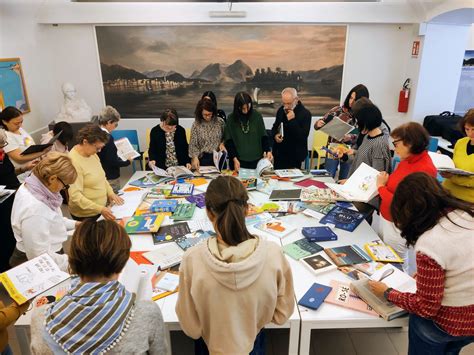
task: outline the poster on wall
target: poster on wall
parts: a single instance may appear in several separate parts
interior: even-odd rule
[[[29,106],[27,94],[22,71],[21,63],[19,58],[9,58],[7,59],[0,59],[0,109],[3,109],[8,106],[12,106],[17,108],[24,113],[30,112],[30,106]]]
[[[96,26],[97,42],[106,104],[114,106],[124,118],[157,118],[166,108],[175,107],[182,118],[193,118],[195,106],[205,91],[212,90],[217,97],[218,107],[228,114],[232,111],[235,93],[246,90],[252,97],[256,108],[264,116],[274,116],[281,103],[281,91],[286,87],[296,88],[303,103],[314,115],[322,115],[340,102],[346,38],[346,26],[313,25],[193,25],[189,26]]]
[[[458,90],[455,106],[455,113],[462,115],[464,115],[469,109],[474,107],[474,50],[467,50],[464,57],[460,80]]]

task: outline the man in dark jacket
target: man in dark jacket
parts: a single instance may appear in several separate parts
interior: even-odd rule
[[[309,110],[307,110],[298,98],[296,89],[292,88],[285,88],[282,92],[282,105],[278,110],[276,114],[276,119],[272,128],[274,167],[276,169],[281,169],[300,168],[308,153],[307,141],[310,130],[312,116]]]

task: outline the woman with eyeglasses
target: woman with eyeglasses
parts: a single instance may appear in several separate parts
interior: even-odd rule
[[[213,152],[216,151],[225,149],[223,142],[223,137],[225,124],[223,120],[217,116],[217,108],[210,99],[204,98],[199,101],[195,110],[195,120],[191,128],[189,151],[189,155],[191,159],[191,164],[193,169],[198,170],[200,166],[214,166],[213,156]]]
[[[233,111],[228,117],[226,124],[224,135],[224,142],[229,155],[231,166],[233,163],[233,168],[237,171],[241,168],[255,169],[260,159],[265,158],[273,161],[273,156],[271,151],[269,138],[266,131],[263,119],[261,114],[253,108],[252,100],[249,94],[245,92],[240,92],[235,95]]]
[[[434,177],[437,177],[437,171],[428,153],[427,149],[429,142],[429,134],[423,126],[415,122],[410,122],[400,126],[393,130],[391,134],[395,151],[401,161],[391,175],[382,171],[377,178],[377,186],[381,201],[380,206],[381,221],[383,237],[384,242],[393,247],[396,252],[404,259],[404,263],[403,267],[406,272],[412,273],[416,270],[415,260],[411,260],[406,245],[406,241],[401,237],[400,232],[393,222],[390,209],[395,191],[399,183],[407,176],[416,172],[424,172]]]
[[[75,182],[69,187],[69,210],[73,219],[81,221],[88,218],[98,219],[101,214],[105,219],[114,220],[115,218],[107,203],[123,205],[123,199],[116,195],[107,180],[98,155],[109,139],[109,135],[98,126],[93,124],[89,124],[79,130],[77,137],[78,144],[71,149],[69,155],[77,171],[78,176]]]
[[[55,152],[50,152],[36,165],[31,174],[20,187],[16,193],[11,216],[11,222],[16,242],[16,247],[10,259],[10,266],[14,267],[26,261],[47,252],[63,271],[67,271],[68,259],[63,253],[62,245],[67,239],[67,231],[75,228],[77,223],[73,220],[63,217],[60,207],[62,203],[61,190],[65,189],[77,179],[77,173],[71,160],[66,154]]]

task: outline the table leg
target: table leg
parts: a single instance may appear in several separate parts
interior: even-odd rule
[[[311,326],[307,325],[303,322],[301,324],[300,349],[299,352],[300,355],[309,355],[310,351],[311,333]]]
[[[299,320],[294,320],[290,322],[289,337],[289,345],[288,354],[291,355],[297,355],[298,353],[299,338],[300,326],[300,320],[298,319]]]
[[[172,353],[172,348],[170,332],[169,327],[165,325],[165,335],[166,341],[168,345],[168,354],[166,355],[171,355]]]

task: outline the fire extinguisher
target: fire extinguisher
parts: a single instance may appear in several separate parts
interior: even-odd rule
[[[398,110],[398,112],[407,112],[408,110],[410,92],[410,88],[409,87],[410,83],[410,79],[408,78],[407,78],[404,83],[399,95]]]

